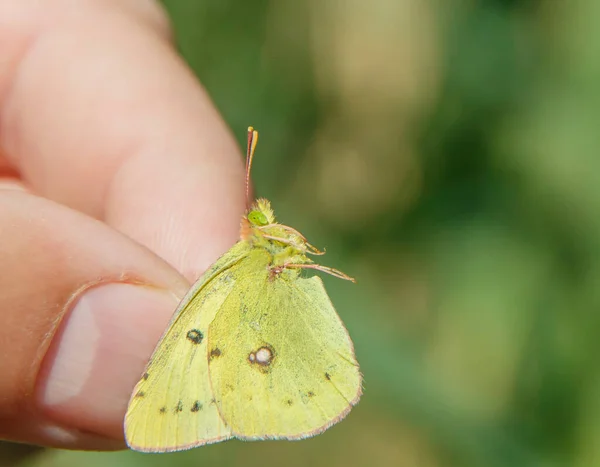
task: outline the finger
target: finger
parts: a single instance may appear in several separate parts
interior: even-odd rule
[[[178,301],[189,285],[180,275],[153,253],[98,221],[22,190],[0,189],[0,264],[3,269],[0,275],[0,438],[53,446],[82,449],[103,449],[123,447],[122,422],[130,391],[142,372],[146,361]]]
[[[236,144],[205,93],[169,43],[163,30],[137,13],[135,5],[151,2],[126,2],[101,0],[82,2],[55,0],[44,2],[4,2],[0,2],[0,31],[4,31],[3,51],[8,48],[11,66],[0,76],[2,147],[8,161],[37,193],[103,220],[159,254],[189,279],[193,279],[237,239],[239,222],[244,206],[242,162]],[[23,19],[23,3],[36,12]],[[17,28],[16,15],[26,24]]]

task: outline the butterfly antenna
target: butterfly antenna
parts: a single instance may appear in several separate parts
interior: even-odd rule
[[[252,162],[254,154],[258,139],[258,132],[252,127],[248,127],[247,147],[246,162],[246,201],[247,209],[250,210],[250,174]]]

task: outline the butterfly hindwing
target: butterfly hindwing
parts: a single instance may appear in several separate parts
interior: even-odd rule
[[[222,417],[231,430],[233,436],[243,439],[296,439],[315,435],[340,420],[359,399],[361,392],[361,377],[354,355],[353,347],[347,332],[329,300],[319,277],[301,278],[294,271],[274,278],[268,269],[270,258],[264,251],[257,250],[251,252],[240,264],[237,273],[246,280],[236,283],[217,316],[209,327],[209,373],[215,399]]]
[[[207,345],[209,324],[220,309],[235,285],[236,271],[248,248],[247,244],[240,242],[214,264],[195,285],[182,301],[150,360],[143,376],[134,389],[125,420],[125,434],[129,446],[139,451],[156,452],[173,451],[223,440],[231,437],[231,431],[222,420],[216,406],[209,379]]]

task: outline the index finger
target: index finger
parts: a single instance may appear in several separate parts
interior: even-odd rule
[[[78,2],[56,0],[47,2],[0,2],[0,30],[4,32],[3,49],[10,65],[0,73],[0,117],[2,125],[2,151],[7,161],[35,192],[100,219],[151,249],[192,280],[235,241],[244,204],[242,163],[234,140],[204,91],[170,45],[161,11],[152,2]]]

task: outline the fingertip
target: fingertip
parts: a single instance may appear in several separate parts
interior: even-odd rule
[[[132,284],[112,283],[90,288],[75,300],[71,310],[64,320],[47,354],[40,373],[37,399],[41,409],[55,424],[115,440],[122,440],[122,422],[132,388],[138,380],[151,353],[177,304],[175,297],[167,291]]]

